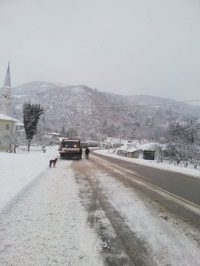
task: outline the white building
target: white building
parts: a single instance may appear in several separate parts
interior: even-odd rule
[[[2,95],[0,97],[0,114],[3,114],[9,116],[10,111],[10,107],[13,101],[13,98],[11,96],[11,86],[10,69],[10,64],[9,62],[8,66],[4,83],[2,90]]]
[[[54,145],[59,143],[59,138],[60,134],[59,133],[51,132],[50,133],[46,133],[43,137],[42,139],[43,145]]]
[[[0,97],[0,150],[11,151],[12,151],[12,144],[13,135],[16,130],[20,132],[24,131],[24,125],[18,120],[9,116],[10,111],[10,107],[13,101],[13,99],[11,96],[11,87],[10,68],[10,64],[9,62],[8,66],[4,83],[2,90],[2,94]]]
[[[17,120],[17,122],[15,124],[15,130],[18,132],[24,132],[24,125],[21,121]]]

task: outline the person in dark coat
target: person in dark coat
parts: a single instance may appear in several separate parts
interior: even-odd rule
[[[80,149],[80,159],[82,159],[82,146]]]
[[[89,158],[89,155],[90,151],[88,147],[85,149],[86,160],[87,159]]]

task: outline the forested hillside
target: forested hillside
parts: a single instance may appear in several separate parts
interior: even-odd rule
[[[41,82],[32,82],[13,88],[12,91],[14,102],[12,105],[12,111],[11,115],[23,121],[22,106],[24,102],[30,99],[32,103],[39,103],[46,110],[40,121],[39,128],[44,131],[53,131],[60,132],[64,128],[66,132],[72,128],[78,136],[94,138],[102,138],[107,136],[140,139],[152,140],[160,142],[166,142],[170,137],[171,131],[175,124],[182,125],[183,122],[196,124],[200,115],[200,107],[191,105],[185,103],[173,104],[176,101],[145,95],[134,95],[134,88],[132,96],[127,96],[101,92],[96,89],[92,89],[82,85],[78,86],[69,86],[60,84]]]

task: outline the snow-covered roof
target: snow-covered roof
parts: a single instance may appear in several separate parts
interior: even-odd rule
[[[154,151],[156,148],[156,147],[158,144],[154,142],[149,142],[151,143],[146,143],[139,146],[138,145],[138,149],[143,150],[150,150]]]
[[[134,152],[138,150],[143,150],[141,151],[145,150],[154,151],[156,150],[156,147],[160,146],[161,148],[165,148],[166,145],[162,145],[154,142],[149,142],[151,143],[146,143],[141,145],[137,145],[137,147],[128,148],[131,147],[128,144],[121,147],[120,149],[123,150],[127,150],[127,152]]]
[[[79,140],[77,139],[66,139],[66,141],[71,142],[79,142]]]
[[[60,134],[55,132],[51,132],[47,134],[50,135],[54,135],[59,136]]]
[[[149,142],[151,143],[146,143],[139,146],[138,145],[138,149],[142,150],[146,150],[155,151],[157,148],[158,147],[162,148],[160,149],[165,149],[166,145],[157,143],[155,142]]]
[[[20,126],[24,126],[24,125],[21,121],[17,120],[18,121],[14,124]]]
[[[126,144],[122,146],[118,149],[123,150],[129,150],[129,146],[127,146]]]
[[[53,135],[45,135],[41,138],[46,139],[48,139],[53,138]]]
[[[133,148],[132,148],[126,151],[129,152],[134,152],[138,150],[139,149],[135,147]]]
[[[6,115],[2,114],[0,114],[0,120],[4,120],[9,121],[19,122],[20,121],[16,119]]]

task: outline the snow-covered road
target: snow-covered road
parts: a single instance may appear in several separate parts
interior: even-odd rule
[[[166,205],[163,205],[161,198],[157,195],[153,199],[141,192],[141,183],[134,182],[130,184],[127,172],[120,171],[112,164],[107,164],[106,160],[91,156],[89,161],[83,161],[77,165],[73,165],[73,169],[79,176],[79,183],[82,193],[82,197],[87,203],[87,197],[88,189],[84,193],[84,188],[88,182],[93,192],[88,198],[88,202],[92,224],[94,223],[94,227],[101,237],[101,232],[98,228],[104,227],[103,240],[106,232],[107,238],[104,242],[109,248],[105,257],[111,259],[114,252],[115,260],[113,258],[114,265],[163,265],[184,266],[182,265],[195,266],[200,265],[200,245],[199,230],[190,225],[183,217],[179,217],[178,213],[179,205],[175,204],[175,208],[170,213]],[[118,256],[125,259],[127,264],[120,264]]]
[[[144,192],[149,190],[137,181],[130,182],[130,175],[125,171],[117,169],[117,165],[111,165],[104,160],[91,156],[89,160],[85,159],[78,161],[59,160],[55,168],[48,168],[48,160],[58,156],[57,148],[51,148],[46,153],[14,154],[0,154],[0,156],[7,164],[1,165],[1,181],[3,185],[0,189],[1,195],[0,232],[0,265],[4,266],[66,265],[85,266],[118,265],[122,266],[143,265],[198,266],[200,261],[200,231],[177,214],[182,207],[175,204],[174,210],[170,213],[166,201],[153,194],[152,198]],[[14,177],[12,170],[18,171]]]

